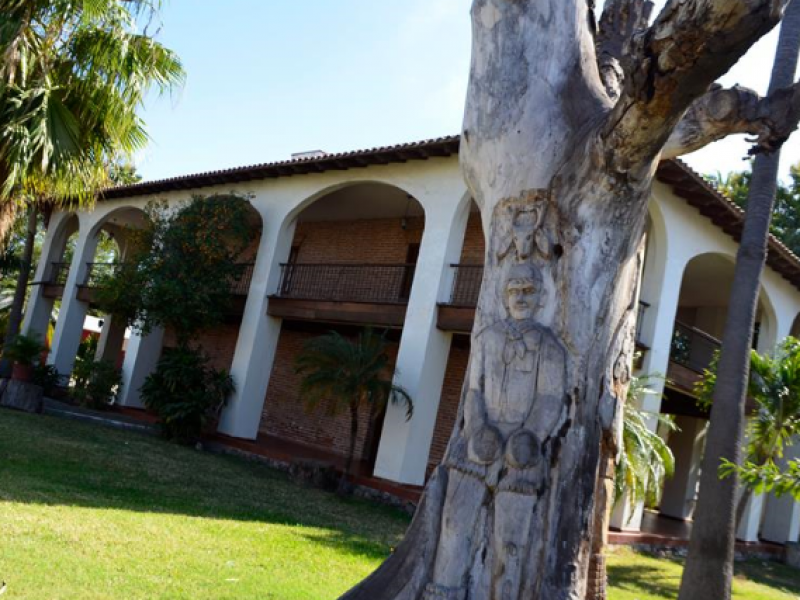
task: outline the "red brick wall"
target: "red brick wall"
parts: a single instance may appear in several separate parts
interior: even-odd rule
[[[349,412],[343,411],[336,415],[329,415],[327,404],[320,404],[311,412],[306,409],[299,393],[300,376],[294,373],[294,362],[305,341],[321,334],[294,330],[282,326],[261,419],[260,428],[261,433],[328,450],[340,455],[346,455],[349,443],[350,421]],[[365,409],[360,412],[359,430],[357,438],[356,459],[365,457],[364,444],[368,428],[369,411]],[[392,343],[389,348],[392,358],[396,357],[397,344]]]
[[[453,340],[448,359],[440,402],[428,462],[428,473],[441,462],[456,420],[462,387],[466,373],[470,350],[468,340],[464,337],[459,336]]]
[[[420,243],[424,226],[424,219],[420,217],[407,218],[407,226],[403,230],[399,218],[343,221],[303,222],[298,223],[292,245],[299,247],[297,262],[308,263],[342,262],[398,264],[406,262],[408,245],[412,243]]]
[[[239,332],[240,322],[226,323],[202,332],[196,337],[195,341],[199,346],[211,359],[210,363],[216,368],[230,370]],[[171,328],[166,329],[163,344],[164,348],[174,348],[177,344],[175,334]]]
[[[461,255],[459,262],[463,264],[483,264],[485,256],[485,244],[480,213],[476,212],[470,212],[468,220]]]

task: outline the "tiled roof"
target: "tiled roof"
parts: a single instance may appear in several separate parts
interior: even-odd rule
[[[100,199],[115,199],[251,181],[323,172],[333,170],[345,170],[383,164],[400,163],[417,160],[426,160],[432,157],[447,157],[458,153],[460,140],[459,136],[448,136],[416,142],[330,154],[200,173],[111,188],[99,193]],[[743,228],[744,211],[683,162],[679,160],[668,160],[661,163],[657,172],[657,179],[671,186],[676,194],[681,197],[738,242]],[[776,238],[770,235],[767,264],[800,290],[800,259]]]

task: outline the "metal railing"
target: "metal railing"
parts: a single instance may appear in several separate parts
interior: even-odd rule
[[[454,271],[453,282],[450,299],[448,304],[453,306],[466,307],[472,308],[477,306],[483,276],[484,266],[480,264],[451,264],[450,266]]]
[[[318,300],[380,303],[407,303],[416,266],[416,264],[335,264],[283,263],[281,267],[281,279],[278,296],[284,298]]]
[[[237,263],[237,274],[232,278],[230,286],[231,292],[234,295],[248,295],[253,276],[255,263]]]
[[[671,345],[670,360],[699,373],[709,366],[715,353],[721,347],[721,342],[708,334],[692,326],[676,321]]]
[[[48,284],[63,286],[65,285],[69,274],[70,267],[70,263],[64,262],[53,262],[51,265],[50,275],[47,281]]]

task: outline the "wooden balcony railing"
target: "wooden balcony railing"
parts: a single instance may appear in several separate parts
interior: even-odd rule
[[[712,336],[692,326],[676,321],[671,345],[670,360],[700,374],[709,366],[715,353],[721,347],[721,342]]]
[[[70,263],[66,262],[53,262],[51,265],[50,275],[47,281],[48,285],[65,286],[69,273],[70,267]]]
[[[287,263],[281,265],[281,280],[277,296],[281,298],[326,301],[399,304],[407,304],[415,269],[415,264],[334,264]]]
[[[473,308],[477,306],[483,275],[484,266],[480,264],[451,264],[450,267],[455,271],[450,299],[447,304],[458,307]]]

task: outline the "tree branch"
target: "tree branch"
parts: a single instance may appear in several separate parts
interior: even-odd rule
[[[670,136],[662,152],[661,158],[672,158],[695,151],[713,142],[733,134],[749,134],[755,137],[751,141],[755,144],[749,154],[776,151],[797,127],[800,120],[800,81],[790,88],[784,88],[763,99],[753,90],[738,86],[729,89],[715,88],[694,102],[687,111]]]
[[[620,99],[608,119],[602,134],[606,144],[609,167],[619,172],[628,172],[637,167],[648,169],[691,104],[706,92],[714,81],[722,75],[760,38],[780,21],[787,0],[670,0],[648,31],[641,35],[635,35],[631,44],[631,66],[626,69],[626,77]]]
[[[634,35],[647,29],[654,4],[648,0],[609,0],[605,5],[600,21],[595,43],[599,70],[605,89],[612,100],[618,99],[624,78],[624,71],[622,65],[623,57],[627,54],[630,42]]]

